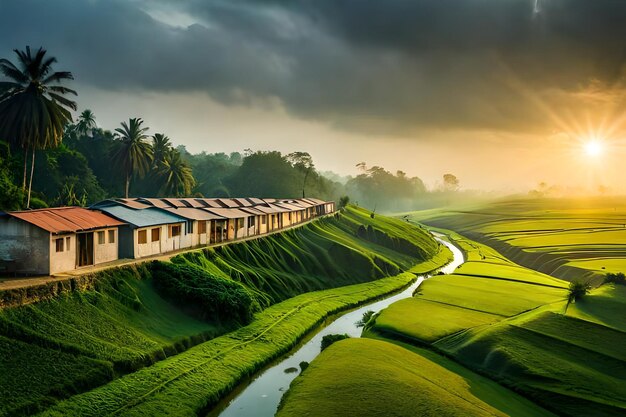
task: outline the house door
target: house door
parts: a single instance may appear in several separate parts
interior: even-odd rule
[[[93,241],[94,236],[93,232],[89,233],[85,233],[77,234],[77,266],[80,267],[84,266],[93,265],[94,261],[93,256],[94,252],[94,248]]]

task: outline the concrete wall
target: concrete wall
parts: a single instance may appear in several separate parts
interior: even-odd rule
[[[50,233],[21,220],[6,216],[0,219],[0,263],[11,262],[11,267],[15,267],[15,272],[22,274],[47,275],[50,273],[49,250]]]
[[[76,236],[75,232],[70,234],[64,234],[58,235],[54,234],[50,234],[49,239],[49,245],[50,261],[49,274],[53,274],[61,272],[70,271],[76,269]],[[63,252],[56,252],[56,239],[63,239]]]
[[[209,241],[210,227],[210,221],[194,221],[193,232],[191,239],[191,243],[192,247],[199,246],[207,245]],[[200,233],[200,226],[199,226],[202,222],[206,223],[205,233]]]
[[[258,222],[257,226],[260,234],[264,234],[268,232],[268,215],[262,215],[258,216]]]
[[[109,262],[118,259],[118,247],[119,243],[118,232],[117,228],[111,228],[107,229],[101,229],[94,232],[94,264]],[[98,235],[98,231],[104,231],[104,244],[99,244]],[[111,230],[114,235],[114,241],[111,243],[109,233]]]
[[[135,258],[140,258],[192,247],[193,239],[193,233],[187,233],[186,227],[186,223],[183,222],[175,224],[155,226],[133,229],[134,255]],[[178,236],[171,236],[171,231],[173,226],[180,226],[182,233]],[[138,238],[140,231],[146,231],[146,235],[147,239],[145,243],[140,244]],[[159,229],[160,233],[159,240],[152,241],[152,229]]]

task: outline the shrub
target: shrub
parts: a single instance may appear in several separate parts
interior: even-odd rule
[[[213,275],[202,268],[187,264],[183,265],[154,261],[151,265],[153,280],[156,289],[166,298],[204,319],[217,319],[224,322],[234,322],[242,324],[250,322],[257,307],[252,297],[243,285],[237,282]]]
[[[321,349],[322,351],[334,343],[338,341],[346,339],[351,337],[347,334],[331,334],[323,336],[321,343]]]
[[[626,276],[624,273],[620,272],[621,273],[607,273],[605,277],[604,283],[613,283],[622,285],[626,285]]]
[[[358,321],[355,323],[357,327],[365,327],[372,318],[374,316],[375,312],[371,310],[367,310],[369,311],[364,312],[362,318]]]
[[[574,281],[576,282],[571,282],[569,287],[568,294],[568,298],[565,310],[566,311],[570,304],[573,302],[579,301],[581,299],[588,293],[591,288],[590,284],[586,282]]]

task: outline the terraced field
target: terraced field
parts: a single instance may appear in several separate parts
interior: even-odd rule
[[[373,220],[365,210],[349,207],[343,214],[320,220],[297,229],[253,241],[187,253],[174,258],[171,264],[153,263],[104,271],[94,277],[92,286],[34,304],[0,310],[0,373],[12,377],[0,379],[0,416],[30,415],[42,411],[55,415],[102,415],[105,410],[122,414],[136,413],[186,415],[202,411],[234,387],[238,381],[287,349],[328,314],[404,287],[414,279],[414,273],[401,273],[406,270],[435,269],[448,261],[451,253],[424,231],[400,220],[378,216]],[[219,315],[212,307],[219,304]],[[73,398],[54,406],[67,397]],[[197,372],[200,363],[204,373]]]
[[[626,198],[605,198],[517,200],[504,201],[464,210],[435,210],[407,214],[412,220],[425,222],[430,225],[454,230],[466,236],[491,246],[507,257],[527,267],[567,280],[586,279],[597,285],[606,272],[622,272],[626,270]]]
[[[461,234],[450,232],[450,237],[466,251],[467,261],[451,275],[431,277],[423,284],[413,298],[397,302],[381,312],[364,336],[386,340],[408,348],[422,357],[436,363],[451,357],[456,363],[455,373],[474,371],[530,399],[538,405],[559,415],[574,416],[621,416],[626,414],[626,356],[623,349],[626,344],[626,287],[615,284],[606,284],[595,288],[584,297],[567,307],[568,282],[562,279],[589,279],[598,286],[607,272],[625,271],[626,232],[619,230],[626,211],[623,205],[607,211],[608,203],[586,210],[574,207],[574,202],[501,202],[500,203],[473,211],[434,211],[412,214],[413,218],[437,227],[460,230]],[[364,378],[372,378],[380,386],[396,380],[396,373],[410,372],[408,359],[406,369],[399,362],[389,378],[375,372],[359,374],[359,380],[353,377],[320,387],[314,382],[326,365],[323,354],[311,364],[312,372],[305,372],[285,401],[283,415],[289,415],[314,398],[325,404],[324,395],[339,397],[346,408],[358,407],[354,401],[363,401],[363,397],[352,400],[332,390],[354,392],[363,389],[372,407],[384,407],[398,398],[377,398]],[[366,359],[354,352],[352,358],[346,356],[340,364],[329,359],[339,374],[348,373]],[[438,407],[437,398],[428,395],[414,412],[428,414],[432,407]],[[422,365],[422,377],[432,380],[441,374]],[[525,265],[516,264],[494,248],[501,249]],[[546,270],[557,273],[560,278],[546,274]],[[480,243],[464,236],[478,237]],[[479,411],[467,412],[471,415],[480,415]],[[341,342],[336,349],[346,349]],[[515,410],[508,410],[508,415],[515,415]]]

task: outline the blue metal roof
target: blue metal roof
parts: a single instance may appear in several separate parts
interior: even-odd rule
[[[155,208],[148,208],[136,210],[118,204],[117,206],[97,207],[97,210],[100,210],[118,219],[138,228],[166,224],[186,222],[186,219],[177,215]]]

